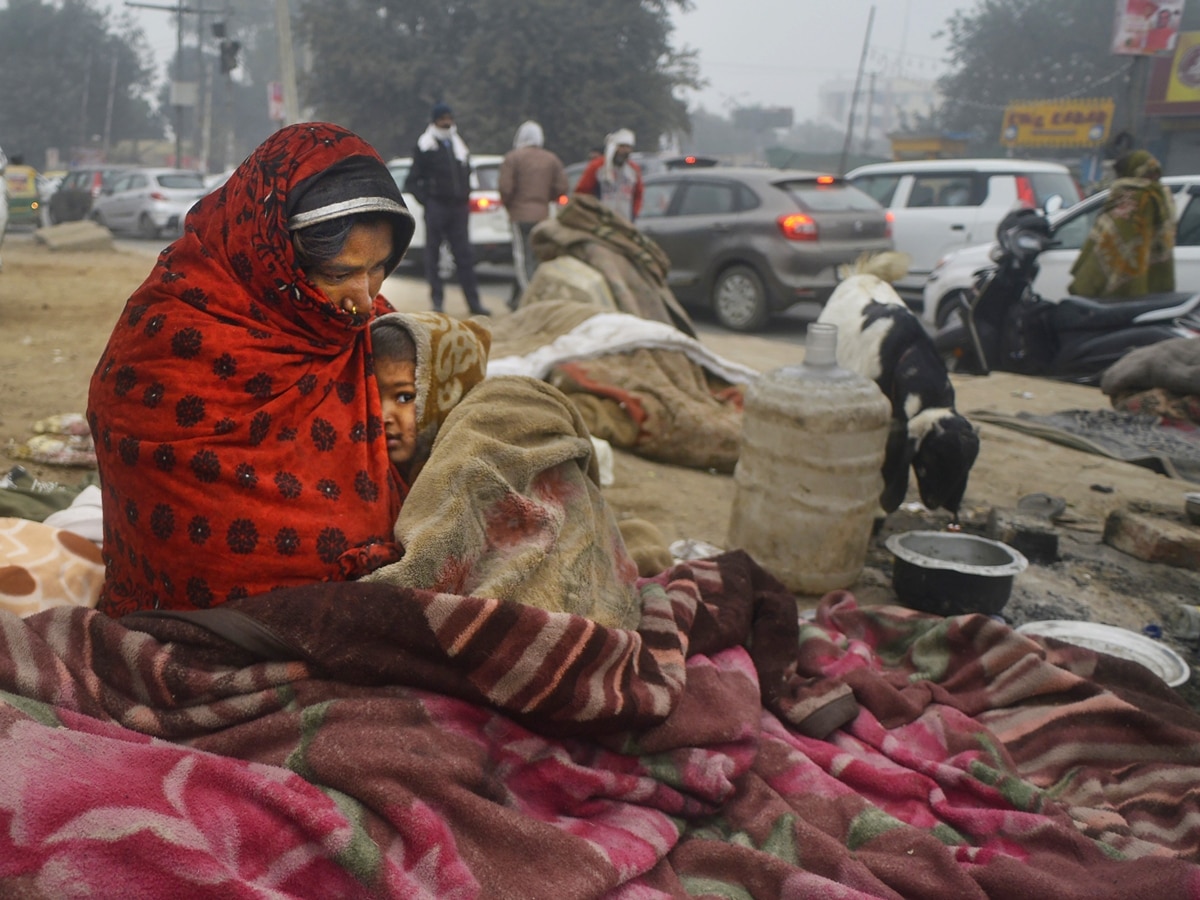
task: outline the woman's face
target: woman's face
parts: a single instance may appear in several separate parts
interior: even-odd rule
[[[393,245],[393,233],[390,224],[383,220],[371,223],[359,223],[352,228],[341,252],[332,260],[315,266],[307,272],[309,279],[338,307],[351,314],[368,314],[387,274],[386,265],[392,255]]]

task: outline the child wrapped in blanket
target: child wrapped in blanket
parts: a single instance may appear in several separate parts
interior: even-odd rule
[[[395,537],[404,549],[403,559],[368,574],[363,580],[520,602],[551,611],[583,615],[605,626],[635,628],[641,617],[636,588],[637,567],[625,546],[614,515],[601,495],[592,443],[576,408],[560,391],[541,381],[521,376],[485,378],[490,333],[483,324],[435,313],[393,313],[376,318],[371,327],[373,367],[381,396],[389,456],[407,485],[407,494],[395,526]]]

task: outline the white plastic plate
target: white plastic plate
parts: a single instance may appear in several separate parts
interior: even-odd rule
[[[1190,676],[1190,667],[1180,655],[1168,647],[1145,636],[1123,628],[1096,623],[1071,620],[1047,620],[1026,623],[1015,630],[1019,633],[1053,638],[1069,643],[1137,662],[1156,674],[1171,687],[1177,687],[1185,683]]]

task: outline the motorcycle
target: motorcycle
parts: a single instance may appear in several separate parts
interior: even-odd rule
[[[976,272],[974,288],[934,336],[935,346],[951,371],[984,375],[997,370],[1097,385],[1104,370],[1131,349],[1175,338],[1200,337],[1200,294],[1183,292],[1149,295],[1131,299],[1101,301],[1072,296],[1052,303],[1034,293],[1031,286],[1038,272],[1037,256],[1054,244],[1047,219],[1037,210],[1023,209],[1009,214],[997,227],[997,244],[990,254],[995,265]]]

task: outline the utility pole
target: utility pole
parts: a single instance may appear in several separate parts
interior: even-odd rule
[[[291,17],[289,0],[276,0],[275,5],[278,51],[281,69],[281,78],[283,85],[285,124],[294,124],[300,120],[297,86],[291,32]]]
[[[184,0],[177,0],[174,6],[126,1],[125,7],[151,9],[173,12],[176,16],[177,22],[176,30],[177,34],[175,61],[171,90],[174,113],[175,153],[175,166],[182,166],[183,109],[185,105],[195,106],[197,102],[195,82],[191,84],[190,98],[185,98],[185,88],[182,80],[183,70],[183,38],[185,13],[211,13],[220,11],[184,6]],[[202,49],[198,38],[198,52],[202,55]],[[190,104],[184,102],[185,99],[192,99]]]
[[[108,161],[111,139],[111,131],[118,62],[118,54],[114,52],[111,62],[107,99],[103,144],[104,160]]]
[[[848,122],[839,165],[838,176],[844,175],[846,171],[847,156],[850,148],[853,134],[855,111],[863,73],[869,48],[871,32],[876,8],[872,6],[869,13],[868,22],[850,106]]]

